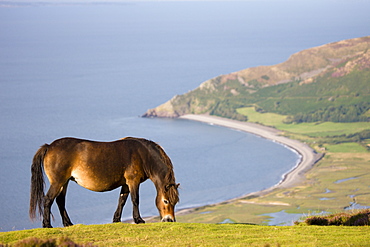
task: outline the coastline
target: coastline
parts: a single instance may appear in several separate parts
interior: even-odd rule
[[[279,188],[287,188],[292,187],[304,179],[304,174],[314,166],[324,155],[324,154],[317,153],[309,146],[303,143],[280,135],[282,132],[274,128],[248,122],[244,122],[215,116],[187,114],[178,118],[188,120],[201,122],[209,124],[221,126],[246,132],[262,137],[281,144],[297,152],[300,156],[300,160],[294,167],[284,174],[282,175],[282,179],[275,185],[269,188],[251,193],[219,203],[208,205],[217,205],[221,203],[229,203],[242,198],[249,197],[258,197],[267,194],[272,191]],[[178,215],[186,214],[195,210],[197,207],[195,208],[182,209],[177,212]]]
[[[316,162],[322,158],[323,154],[316,153],[312,148],[305,144],[296,140],[290,139],[286,137],[280,135],[281,131],[273,128],[253,123],[247,122],[243,122],[235,120],[214,116],[206,115],[197,115],[190,114],[179,117],[180,119],[184,119],[217,125],[250,133],[270,140],[281,144],[296,151],[301,157],[301,158],[297,165],[289,171],[283,175],[283,179],[277,184],[263,191],[270,191],[276,188],[284,188],[291,187],[296,184],[300,182],[304,175],[306,171],[310,169]],[[260,193],[261,191],[252,193],[250,194]]]

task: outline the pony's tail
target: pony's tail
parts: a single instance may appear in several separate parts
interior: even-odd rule
[[[44,184],[45,186],[43,171],[43,161],[46,154],[49,146],[48,144],[44,144],[44,145],[40,147],[33,158],[31,169],[31,179],[30,202],[29,215],[32,221],[36,218],[36,211],[39,210],[39,216],[41,217],[43,213],[44,196]]]

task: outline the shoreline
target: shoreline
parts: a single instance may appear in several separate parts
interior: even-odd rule
[[[293,150],[299,154],[300,158],[296,165],[284,174],[282,175],[282,179],[276,184],[266,189],[249,193],[239,197],[213,204],[206,205],[204,206],[209,206],[232,202],[245,197],[258,197],[267,194],[276,189],[281,188],[290,188],[297,184],[304,179],[304,174],[314,166],[325,154],[316,153],[313,149],[304,143],[279,135],[283,132],[274,128],[261,125],[254,123],[237,121],[237,120],[228,119],[216,116],[187,114],[178,118],[181,119],[202,122],[207,124],[216,125],[233,129],[253,134],[280,144],[288,148]],[[180,209],[176,214],[181,215],[189,213],[200,207],[190,208]]]

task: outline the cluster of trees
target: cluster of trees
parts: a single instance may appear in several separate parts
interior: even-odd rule
[[[350,105],[332,106],[307,113],[299,113],[293,116],[288,117],[286,121],[287,123],[318,122],[320,121],[325,122],[366,122],[370,120],[370,118],[365,114],[370,108],[370,102],[364,102],[354,105]]]
[[[211,115],[214,115],[228,118],[240,121],[246,121],[248,120],[247,116],[240,114],[235,110],[240,107],[242,106],[237,106],[229,101],[230,100],[224,100],[217,103],[210,112]]]
[[[367,139],[370,139],[370,130],[368,129],[357,133],[351,134],[346,135],[347,140],[348,139],[351,139],[351,141],[363,141]]]
[[[344,134],[337,136],[330,136],[330,138],[324,139],[324,142],[332,144],[335,144],[352,142],[362,143],[364,147],[370,150],[370,147],[366,145],[366,140],[370,138],[370,130],[368,129],[359,132],[351,134]]]

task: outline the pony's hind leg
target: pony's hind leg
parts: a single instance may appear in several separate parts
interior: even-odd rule
[[[68,226],[72,226],[73,224],[70,219],[66,210],[65,205],[65,201],[68,184],[69,180],[68,180],[64,186],[63,185],[62,190],[60,193],[56,198],[56,202],[58,206],[62,220],[63,224],[63,226],[67,227]]]
[[[52,228],[52,226],[50,222],[51,207],[53,203],[54,200],[60,192],[62,188],[62,186],[60,185],[56,185],[52,184],[49,189],[45,197],[44,198],[44,203],[43,222],[43,227],[46,228]]]
[[[127,198],[129,194],[129,189],[127,185],[123,185],[121,189],[119,198],[118,203],[118,205],[113,217],[113,223],[120,222],[121,222],[121,217],[123,208],[126,202]]]

